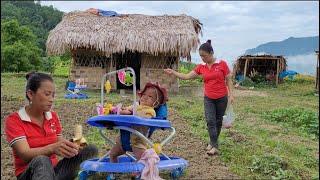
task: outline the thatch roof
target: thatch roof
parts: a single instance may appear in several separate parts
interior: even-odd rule
[[[238,57],[237,61],[238,60],[240,61],[248,59],[263,60],[272,60],[279,59],[285,61],[286,61],[284,57],[282,56],[275,56],[267,54],[263,54],[265,55],[245,55]]]
[[[107,57],[115,53],[123,53],[128,50],[148,53],[156,55],[162,53],[185,57],[189,55],[190,51],[195,51],[200,43],[198,35],[201,31],[201,23],[196,19],[190,16],[185,15],[173,16],[166,15],[160,16],[152,16],[137,14],[131,14],[114,17],[109,17],[99,16],[86,12],[75,11],[64,15],[62,21],[50,32],[46,43],[48,55],[62,55],[67,49],[88,48],[103,52]]]

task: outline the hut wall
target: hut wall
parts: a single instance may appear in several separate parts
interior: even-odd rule
[[[169,92],[178,92],[178,83],[177,78],[173,76],[169,76],[165,74],[164,73],[163,69],[168,68],[177,69],[178,67],[178,58],[176,57],[171,57],[162,55],[158,56],[155,56],[144,54],[143,53],[141,61],[140,78],[140,87],[143,88],[147,82],[158,82],[163,86],[167,88]]]
[[[77,66],[73,66],[73,67],[70,73],[70,80],[75,81],[76,79],[83,78],[85,83],[89,89],[100,89],[101,83],[101,79],[102,77],[105,73],[105,69],[103,69],[99,67],[91,67]]]
[[[147,82],[159,82],[163,86],[167,88],[169,92],[177,93],[179,90],[179,83],[177,78],[173,76],[169,76],[164,73],[163,69],[167,68],[178,69],[178,57],[162,55],[156,56],[151,55],[147,54],[142,54],[141,58],[140,81],[140,88],[143,88]],[[85,83],[89,89],[100,89],[101,85],[101,81],[104,74],[116,70],[116,60],[113,58],[107,58],[107,59],[99,57],[97,54],[94,59],[98,58],[98,63],[89,63],[89,66],[87,66],[86,59],[90,59],[93,57],[75,57],[77,58],[81,58],[80,60],[82,64],[86,64],[81,66],[73,61],[73,65],[71,67],[70,76],[70,80],[75,81],[76,79],[83,78]],[[113,90],[117,89],[117,78],[116,74],[115,74],[108,77],[111,84]],[[101,68],[100,64],[104,64]],[[103,60],[103,63],[99,62]]]
[[[85,83],[88,87],[90,89],[100,89],[101,85],[101,81],[104,74],[108,72],[115,71],[116,69],[115,58],[111,57],[107,57],[103,54],[100,52],[94,50],[88,49],[77,49],[72,52],[73,59],[70,74],[69,76],[70,80],[75,81],[75,80],[80,78],[84,78]],[[117,75],[112,75],[108,77],[107,77],[111,83],[112,89],[117,89],[116,76]]]

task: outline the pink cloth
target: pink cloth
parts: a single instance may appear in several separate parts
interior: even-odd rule
[[[160,160],[160,159],[156,152],[151,148],[152,149],[147,149],[142,155],[141,159],[138,162],[142,163],[145,166],[143,170],[141,175],[141,179],[146,180],[163,180],[159,175],[159,171],[157,165]]]

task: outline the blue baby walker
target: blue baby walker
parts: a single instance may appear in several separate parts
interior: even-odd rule
[[[134,134],[141,138],[151,147],[153,147],[159,156],[160,160],[157,166],[158,166],[159,172],[164,171],[169,171],[172,179],[178,179],[183,173],[188,164],[186,160],[182,158],[174,156],[168,156],[162,151],[162,147],[169,142],[175,134],[175,128],[172,127],[170,121],[167,120],[167,108],[166,104],[162,105],[156,109],[156,118],[149,119],[136,116],[136,90],[135,73],[133,69],[129,67],[110,72],[103,76],[101,84],[101,102],[102,108],[104,103],[104,85],[107,76],[114,74],[126,72],[126,73],[130,72],[132,77],[133,93],[133,115],[121,115],[117,114],[101,115],[95,116],[88,119],[87,123],[92,126],[99,128],[100,135],[105,139],[108,144],[112,145],[116,144],[111,139],[106,136],[104,130],[120,129],[120,138],[122,142],[129,142],[129,143],[123,143],[122,147],[127,152],[123,155],[118,157],[118,163],[111,163],[109,156],[110,150],[102,158],[96,158],[84,161],[80,166],[81,170],[79,173],[79,179],[84,180],[96,173],[108,173],[106,179],[110,180],[115,178],[113,173],[118,173],[122,174],[126,173],[131,174],[136,173],[140,174],[145,166],[141,163],[138,163],[137,160],[130,151],[131,147],[130,145],[130,134]],[[154,131],[158,129],[167,130],[171,132],[164,140],[159,143],[154,143],[149,139]],[[132,126],[149,126],[149,134],[146,136],[132,128]],[[140,179],[140,177],[136,175],[135,179]]]
[[[83,83],[81,83],[81,79],[77,79],[77,82],[69,81],[67,83],[67,88],[66,88],[68,92],[65,96],[64,95],[65,99],[87,99],[88,97],[88,95],[80,91],[87,89],[87,88],[86,84],[85,86],[83,81]]]

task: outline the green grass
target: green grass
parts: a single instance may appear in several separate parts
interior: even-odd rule
[[[276,88],[266,86],[255,88],[254,91],[263,95],[241,96],[235,98],[234,110],[236,117],[233,128],[227,130],[223,129],[219,140],[220,142],[221,160],[226,163],[230,170],[234,173],[245,179],[319,179],[318,140],[318,136],[313,135],[307,131],[291,123],[290,119],[294,122],[295,115],[285,121],[279,122],[263,116],[264,113],[270,113],[277,116],[277,110],[282,109],[304,109],[300,112],[305,112],[318,113],[319,103],[319,97],[314,95],[314,82],[310,80],[299,79],[295,81],[288,81],[280,85]],[[172,95],[168,104],[170,109],[175,111],[191,128],[194,135],[207,142],[209,138],[207,133],[203,110],[203,97],[192,97],[185,95]],[[1,99],[9,101],[25,101],[24,88],[26,82],[23,74],[1,73]],[[86,91],[91,98],[75,102],[63,99],[65,92],[64,88],[67,78],[63,76],[54,76],[54,80],[56,84],[57,95],[55,103],[58,104],[65,102],[87,104],[91,106],[100,100],[100,91]],[[104,141],[100,136],[97,129],[91,128],[89,134],[85,136],[89,142],[93,141],[100,147],[104,146]],[[128,99],[121,99],[118,94],[112,93],[107,96],[107,102],[111,102],[114,104],[121,102],[131,103]],[[292,112],[289,110],[282,110],[286,112]]]
[[[276,122],[271,119],[262,118],[264,113],[269,112],[273,112],[279,109],[288,108],[298,108],[304,110],[296,112],[303,114],[299,118],[307,121],[309,116],[305,115],[305,111],[311,112],[319,118],[318,110],[319,106],[319,98],[314,95],[314,82],[311,80],[298,80],[280,84],[277,88],[265,86],[253,90],[262,93],[266,96],[247,96],[237,97],[234,106],[236,117],[233,128],[229,130],[224,129],[221,134],[220,141],[221,159],[229,166],[231,170],[242,178],[257,179],[318,179],[319,175],[318,171],[319,167],[317,154],[319,145],[318,140],[319,136],[308,132],[304,129],[297,126],[291,123],[298,120],[292,118],[286,122]],[[170,107],[176,109],[181,116],[185,119],[192,128],[195,135],[201,137],[205,142],[209,140],[205,126],[205,122],[203,112],[202,98],[188,97],[179,96],[170,99]],[[280,166],[281,163],[286,164],[286,166]],[[320,123],[316,121],[317,128]]]

